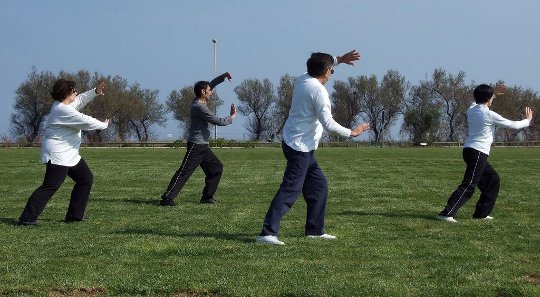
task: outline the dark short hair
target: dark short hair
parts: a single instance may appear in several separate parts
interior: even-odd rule
[[[209,85],[210,87],[210,82],[206,81],[198,81],[194,86],[194,92],[197,98],[201,97],[202,95],[202,90],[206,89]]]
[[[312,53],[311,57],[306,61],[307,67],[307,71],[310,76],[315,77],[319,77],[324,74],[325,71],[333,66],[334,62],[334,57],[328,54],[324,53],[317,52],[319,53]]]
[[[482,84],[480,85],[479,85],[474,89],[473,94],[475,101],[478,104],[482,104],[488,102],[492,97],[494,93],[494,89],[490,86],[486,84]]]
[[[60,80],[57,80],[53,87],[52,92],[50,93],[53,99],[58,101],[62,101],[74,92],[76,84],[75,82],[63,79],[58,79]]]

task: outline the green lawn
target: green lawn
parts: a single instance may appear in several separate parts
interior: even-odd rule
[[[215,149],[225,168],[214,206],[198,204],[204,181],[201,170],[196,171],[179,196],[175,207],[159,207],[158,200],[184,155],[185,149],[96,149],[81,149],[81,153],[94,172],[94,186],[87,210],[88,222],[66,224],[62,222],[73,183],[69,178],[49,203],[36,226],[24,227],[15,224],[30,194],[42,182],[44,167],[38,163],[40,149],[0,149],[0,296],[104,296],[108,295],[195,296],[540,296],[540,148],[493,148],[490,161],[501,177],[501,192],[491,222],[471,219],[478,192],[458,213],[456,225],[434,220],[434,216],[444,207],[447,198],[459,183],[464,169],[459,148],[320,148],[317,153],[318,160],[329,180],[330,194],[325,231],[338,237],[335,241],[309,240],[303,237],[305,205],[301,197],[283,220],[280,239],[286,242],[286,246],[269,246],[254,243],[267,208],[281,181],[285,162],[279,148],[240,149]]]

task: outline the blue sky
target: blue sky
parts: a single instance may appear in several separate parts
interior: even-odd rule
[[[218,113],[223,116],[227,114],[227,105],[238,102],[232,89],[246,78],[269,78],[276,87],[282,74],[299,75],[305,71],[305,62],[311,52],[322,51],[337,55],[356,48],[363,56],[354,68],[341,64],[327,86],[331,92],[332,80],[345,80],[351,76],[375,74],[380,77],[390,69],[397,70],[413,84],[426,77],[438,66],[452,73],[465,70],[467,81],[484,82],[506,81],[508,85],[519,85],[540,91],[540,17],[540,0],[469,0],[351,1],[289,0],[257,1],[184,1],[98,0],[94,1],[54,0],[3,0],[0,15],[0,35],[2,40],[0,50],[0,99],[5,107],[0,110],[0,135],[9,134],[9,120],[17,87],[24,81],[34,65],[38,70],[74,72],[81,69],[108,75],[121,75],[131,83],[138,82],[143,88],[158,89],[162,103],[171,91],[201,80],[210,80],[213,75],[213,38],[217,39],[217,73],[232,72],[234,82],[221,84],[217,91],[225,103]],[[243,139],[243,119],[241,115],[231,126],[218,129],[218,137]],[[171,119],[165,128],[156,128],[161,138],[170,133],[176,138],[180,135],[177,123]]]

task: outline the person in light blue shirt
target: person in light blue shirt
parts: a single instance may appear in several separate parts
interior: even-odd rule
[[[472,218],[481,219],[494,219],[490,215],[494,207],[496,199],[498,195],[500,184],[500,179],[497,173],[487,160],[489,155],[494,133],[497,126],[513,129],[521,129],[529,126],[532,116],[532,110],[528,107],[525,108],[525,119],[518,121],[511,121],[492,111],[490,109],[496,96],[494,94],[500,95],[504,94],[505,86],[498,86],[495,91],[490,85],[482,84],[475,88],[473,94],[475,101],[471,106],[467,112],[468,130],[468,136],[463,148],[463,158],[466,164],[465,174],[461,183],[449,198],[446,207],[437,215],[437,219],[447,222],[456,223],[455,216],[460,207],[464,205],[472,196],[477,186],[481,192],[480,198],[476,205],[476,209]]]
[[[334,72],[333,66],[342,63],[351,65],[361,57],[355,50],[335,58],[325,53],[313,53],[307,62],[307,73],[299,77],[295,80],[290,111],[283,130],[282,150],[287,160],[287,164],[282,182],[278,191],[272,201],[265,217],[261,233],[256,238],[256,242],[279,245],[285,244],[277,238],[280,222],[285,213],[290,209],[300,194],[304,196],[307,206],[307,214],[305,230],[305,235],[309,238],[335,239],[337,237],[324,233],[324,219],[328,194],[327,179],[318,164],[314,154],[324,130],[335,133],[344,137],[354,137],[359,135],[370,127],[367,123],[361,124],[351,129],[343,127],[334,120],[331,113],[331,104],[327,90],[324,86]]]

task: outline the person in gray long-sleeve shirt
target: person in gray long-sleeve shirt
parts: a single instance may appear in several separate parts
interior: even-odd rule
[[[201,204],[208,203],[215,203],[214,196],[222,174],[223,166],[221,162],[209,147],[210,125],[225,126],[231,124],[237,113],[236,106],[232,104],[230,110],[230,115],[224,118],[220,118],[211,112],[207,105],[208,101],[212,94],[214,87],[223,82],[226,78],[230,81],[232,77],[229,72],[227,72],[210,81],[199,81],[194,86],[194,90],[196,97],[191,107],[190,114],[191,121],[187,146],[187,151],[179,169],[174,174],[165,192],[161,197],[160,205],[165,206],[172,206],[176,204],[173,201],[196,168],[200,165],[205,174],[205,185],[200,202]]]

